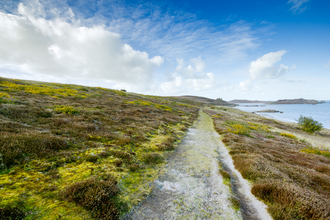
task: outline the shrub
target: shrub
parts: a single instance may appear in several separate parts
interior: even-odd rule
[[[93,216],[98,219],[117,219],[119,215],[119,212],[116,206],[116,198],[119,192],[119,189],[117,185],[117,181],[111,176],[106,176],[101,179],[95,177],[79,182],[75,183],[66,189],[64,196],[68,201],[73,202],[91,211]]]
[[[3,207],[0,207],[0,219],[5,220],[16,220],[23,219],[26,215],[25,211],[20,207],[16,207],[7,206]]]
[[[111,151],[110,153],[115,157],[123,159],[127,161],[131,161],[132,159],[131,153],[130,155],[129,153],[122,151]]]
[[[250,130],[247,126],[240,124],[231,124],[229,128],[227,128],[228,131],[234,134],[239,134],[249,136],[250,132]]]
[[[317,131],[320,131],[323,127],[323,125],[319,122],[313,119],[311,118],[313,117],[308,117],[300,116],[299,120],[298,118],[298,123],[302,130],[305,131],[309,133],[313,133]]]
[[[133,164],[129,166],[128,165],[128,169],[133,172],[134,172],[140,169],[140,166],[137,164]]]
[[[96,163],[99,157],[97,156],[99,155],[89,155],[86,159],[87,162]]]
[[[144,157],[145,163],[150,164],[158,164],[163,162],[164,160],[163,156],[157,153],[148,153],[144,155]]]
[[[169,137],[167,140],[160,145],[158,146],[158,150],[161,151],[171,151],[175,149],[174,145],[173,143],[175,142],[175,138],[173,137]]]
[[[117,158],[117,159],[114,160],[114,164],[118,167],[122,166],[123,162],[122,160]]]

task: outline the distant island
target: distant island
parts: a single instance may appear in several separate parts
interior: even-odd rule
[[[311,100],[300,98],[298,99],[282,99],[275,101],[263,101],[253,100],[235,99],[227,102],[230,103],[257,103],[274,104],[311,104],[315,105],[316,104],[321,104],[326,102],[324,101]]]
[[[275,102],[271,102],[270,104],[320,104],[325,103],[324,101],[320,101],[320,102],[316,100],[309,100],[301,98],[299,99],[287,99],[279,100]]]
[[[274,110],[270,109],[266,109],[268,110],[262,110],[254,112],[252,113],[284,113],[281,111]]]
[[[239,103],[266,103],[264,104],[269,103],[272,101],[266,101],[252,100],[239,99],[235,99],[227,102],[230,103],[234,103],[232,104]]]

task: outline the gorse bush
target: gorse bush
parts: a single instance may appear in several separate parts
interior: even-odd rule
[[[259,131],[270,132],[269,127],[265,125],[249,122],[246,124],[241,122],[233,121],[229,121],[231,120],[225,122],[225,123],[228,127],[227,126],[227,131],[234,134],[239,134],[249,136],[252,130]]]
[[[71,88],[59,88],[56,86],[61,86],[61,84],[54,84],[42,85],[32,84],[24,85],[11,82],[7,81],[1,81],[0,84],[3,88],[3,91],[14,92],[22,91],[26,93],[35,94],[46,95],[51,96],[57,98],[72,96],[73,97],[85,98],[89,95],[88,94],[80,92],[78,90]]]
[[[62,105],[60,106],[56,106],[54,110],[54,111],[59,112],[65,113],[68,114],[75,114],[79,113],[79,111],[73,107],[69,106]]]
[[[281,136],[287,137],[293,139],[297,139],[296,136],[293,135],[288,133],[280,133]]]
[[[251,130],[249,128],[246,124],[240,122],[232,121],[226,121],[225,123],[228,127],[227,126],[227,131],[229,131],[229,132],[234,134],[249,135]]]
[[[324,150],[316,148],[310,147],[306,147],[308,148],[305,148],[299,151],[304,153],[315,154],[320,155],[330,158],[330,151],[328,150]]]
[[[300,116],[299,120],[298,118],[298,123],[302,130],[307,132],[309,133],[313,133],[317,131],[320,131],[323,127],[323,125],[319,122],[315,120],[310,117]]]
[[[250,129],[247,127],[241,124],[233,124],[228,128],[227,129],[228,131],[235,134],[248,135],[250,134]]]

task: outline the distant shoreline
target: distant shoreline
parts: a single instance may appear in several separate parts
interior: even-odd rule
[[[313,105],[318,104],[322,104],[326,102],[324,101],[318,101],[313,99],[309,100],[307,99],[300,98],[298,99],[282,99],[275,101],[268,101],[250,100],[240,100],[236,99],[229,101],[228,102],[228,103],[239,104],[244,104],[242,103],[251,104],[258,104],[260,103],[273,105],[276,104],[311,104]]]

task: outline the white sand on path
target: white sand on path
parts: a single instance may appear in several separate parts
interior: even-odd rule
[[[140,203],[130,214],[126,215],[124,219],[230,219],[271,219],[266,210],[266,206],[260,202],[251,194],[248,182],[242,178],[238,171],[234,168],[232,160],[227,149],[221,141],[220,137],[214,129],[212,119],[207,115],[201,111],[199,118],[192,128],[189,129],[187,135],[179,145],[173,154],[168,158],[168,162],[164,167],[160,176],[154,183],[154,187],[152,192],[148,198]],[[223,179],[219,172],[219,159],[224,167],[225,166],[232,178],[232,184],[234,187],[235,197],[242,199],[241,204],[241,210],[235,210],[230,201],[233,193],[229,186],[223,183]]]

